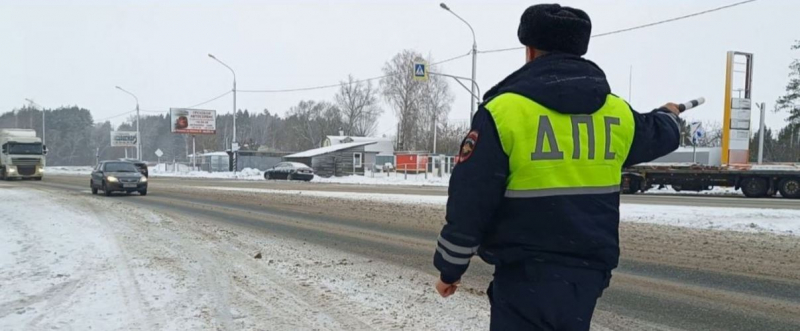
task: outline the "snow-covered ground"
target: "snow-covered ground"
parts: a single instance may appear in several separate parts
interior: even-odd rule
[[[766,232],[779,234],[800,236],[800,210],[780,209],[732,208],[683,206],[661,205],[631,204],[622,203],[621,208],[621,221],[626,222],[646,223],[704,229],[750,232]],[[400,194],[367,193],[301,190],[278,190],[247,188],[217,187],[197,187],[201,189],[234,192],[245,192],[271,194],[300,195],[314,197],[337,198],[351,200],[365,200],[403,204],[413,204],[446,205],[447,196]],[[712,197],[698,197],[698,199],[715,199]]]
[[[484,296],[464,291],[448,299],[439,299],[432,287],[433,276],[415,270],[304,242],[204,223],[189,217],[170,216],[136,208],[123,202],[90,196],[59,195],[0,183],[0,200],[4,209],[0,216],[0,330],[189,330],[206,329],[229,330],[488,330],[488,302]],[[37,201],[37,208],[31,208],[31,201]]]

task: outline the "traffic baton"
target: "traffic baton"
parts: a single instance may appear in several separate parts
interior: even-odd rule
[[[678,108],[681,113],[685,111],[696,107],[702,105],[705,101],[705,97],[701,97],[678,105]]]

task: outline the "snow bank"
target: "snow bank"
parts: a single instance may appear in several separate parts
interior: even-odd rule
[[[241,171],[236,173],[230,172],[217,172],[195,171],[180,171],[178,172],[164,171],[159,167],[154,167],[150,169],[150,177],[193,178],[221,179],[242,180],[264,180],[263,176],[263,172],[257,169],[246,168]]]
[[[153,177],[193,178],[252,180],[263,180],[263,172],[257,169],[246,168],[241,171],[236,173],[228,172],[218,172],[192,171],[187,168],[181,168],[176,172],[169,170],[164,170],[163,164],[149,168],[149,174]],[[45,174],[70,175],[90,175],[94,167],[84,166],[48,166],[45,171]]]
[[[675,194],[684,195],[701,195],[724,196],[743,196],[742,192],[731,187],[714,187],[710,190],[698,192],[692,191],[682,191],[678,192],[674,190],[671,186],[667,185],[662,189],[653,188],[645,192],[645,194],[654,194],[677,195]]]
[[[800,236],[800,210],[784,209],[730,208],[666,205],[621,204],[621,218],[623,222],[645,223],[703,229],[749,232],[766,232],[778,234]],[[447,196],[438,196],[403,194],[363,193],[327,191],[293,190],[278,190],[247,188],[215,187],[197,187],[201,189],[222,191],[270,194],[298,195],[311,197],[334,198],[353,200],[364,200],[388,203],[409,204],[420,204],[444,206],[447,200]]]
[[[319,183],[349,184],[366,185],[406,186],[441,186],[445,187],[449,185],[450,176],[446,175],[443,177],[436,177],[429,173],[427,177],[423,174],[408,174],[407,177],[400,173],[369,173],[365,176],[357,176],[335,177],[325,178],[316,176],[313,182]]]
[[[71,175],[90,175],[94,167],[88,166],[47,166],[45,169],[45,176],[48,174]]]

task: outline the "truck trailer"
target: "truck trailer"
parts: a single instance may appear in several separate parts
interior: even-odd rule
[[[634,166],[624,169],[621,184],[621,192],[625,194],[633,194],[647,191],[655,186],[659,187],[669,185],[676,191],[699,191],[710,190],[716,186],[731,187],[741,191],[746,197],[753,198],[773,197],[780,193],[781,198],[800,199],[800,164],[775,164],[763,165],[753,164],[731,165],[707,165],[688,163],[669,164],[661,163],[652,163]]]
[[[35,130],[25,129],[0,129],[0,145],[2,149],[0,153],[0,179],[6,180],[15,179],[26,179],[41,180],[44,175],[46,148],[42,143],[41,138],[37,137]]]

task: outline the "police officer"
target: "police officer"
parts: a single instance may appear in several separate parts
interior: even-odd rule
[[[530,6],[522,15],[518,33],[519,40],[526,46],[527,63],[487,92],[473,119],[471,130],[462,143],[458,163],[453,172],[450,182],[445,224],[438,239],[434,262],[441,275],[435,289],[445,298],[454,293],[474,254],[495,267],[494,279],[487,292],[491,303],[491,330],[588,330],[596,302],[609,283],[611,270],[617,266],[619,257],[618,233],[621,171],[624,167],[653,160],[676,149],[679,143],[678,108],[672,102],[647,114],[636,113],[622,98],[612,94],[604,73],[598,66],[582,57],[587,51],[591,32],[590,17],[582,10],[551,4]]]

